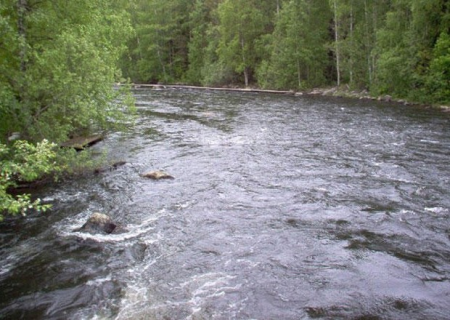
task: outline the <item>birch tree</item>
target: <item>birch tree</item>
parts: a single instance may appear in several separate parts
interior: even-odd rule
[[[340,52],[340,43],[339,30],[340,22],[339,24],[338,4],[338,0],[331,0],[331,4],[333,9],[333,14],[334,18],[333,19],[334,27],[333,32],[334,30],[334,46],[335,64],[336,68],[337,86],[340,86],[341,82],[340,57],[341,59]]]

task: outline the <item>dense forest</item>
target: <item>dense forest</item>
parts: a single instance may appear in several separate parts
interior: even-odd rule
[[[395,97],[422,102],[446,103],[450,102],[450,2],[443,0],[196,0],[136,0],[129,8],[135,33],[128,43],[128,50],[122,61],[123,72],[135,82],[184,83],[203,85],[222,85],[255,86],[263,88],[299,90],[314,87],[337,85],[347,85],[353,89],[366,89],[374,95],[389,94]]]
[[[0,159],[2,166],[0,176],[0,212],[6,210],[18,212],[29,204],[26,198],[20,203],[5,192],[17,180],[31,180],[42,174],[67,168],[65,164],[57,165],[53,159],[61,159],[55,144],[82,133],[104,130],[125,122],[132,107],[129,91],[116,89],[113,83],[178,83],[214,86],[247,86],[275,89],[300,90],[316,87],[339,86],[368,91],[373,95],[386,94],[419,102],[442,104],[450,104],[450,2],[443,0],[117,0],[76,0],[64,1],[42,0],[3,0],[0,5]],[[19,136],[21,141],[11,141]]]

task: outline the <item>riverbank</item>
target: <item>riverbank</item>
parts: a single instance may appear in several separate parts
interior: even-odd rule
[[[443,105],[427,104],[409,101],[405,99],[396,99],[389,95],[376,96],[372,96],[367,90],[350,90],[349,88],[335,87],[329,88],[316,88],[311,90],[306,94],[313,95],[330,96],[356,99],[365,100],[372,100],[388,102],[396,103],[406,105],[427,107],[428,108],[438,108],[445,112],[450,112],[450,106]]]
[[[341,98],[347,98],[365,100],[372,100],[396,103],[406,105],[413,105],[427,107],[434,107],[442,109],[445,112],[450,112],[450,106],[426,104],[408,101],[404,99],[396,99],[389,95],[373,96],[366,90],[351,90],[347,87],[312,88],[312,89],[301,91],[270,90],[255,88],[222,87],[209,87],[185,85],[178,84],[174,85],[152,84],[133,84],[133,88],[152,88],[157,90],[170,88],[171,89],[183,89],[206,90],[240,92],[278,94],[300,96],[304,95],[323,96],[331,96]]]

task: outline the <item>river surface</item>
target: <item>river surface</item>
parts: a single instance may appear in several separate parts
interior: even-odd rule
[[[125,133],[113,133],[93,148],[99,152],[107,150],[110,161],[127,161],[125,165],[98,175],[86,175],[38,190],[37,194],[54,207],[50,212],[5,220],[0,226],[0,319],[7,319],[407,319],[450,319],[450,114],[438,110],[368,101],[313,97],[179,90],[160,90],[139,89],[135,91],[138,113],[135,126]],[[94,212],[105,212],[128,229],[126,233],[114,235],[93,235],[75,231]],[[174,176],[174,180],[153,181],[140,177],[143,172],[160,168]]]

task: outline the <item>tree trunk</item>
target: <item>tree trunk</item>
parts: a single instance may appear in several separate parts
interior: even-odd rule
[[[249,69],[246,64],[245,49],[245,45],[243,37],[241,37],[241,41],[242,57],[244,68],[244,73],[245,87],[248,87],[249,79]]]
[[[246,87],[248,87],[249,81],[249,71],[248,69],[250,68],[246,67],[244,69],[245,86]]]
[[[337,86],[340,86],[340,76],[341,78],[340,71],[340,56],[338,40],[339,40],[338,28],[338,24],[337,5],[337,0],[334,0],[334,17],[335,45],[336,66],[337,76]]]
[[[159,44],[157,46],[157,53],[158,59],[162,68],[163,75],[164,81],[165,83],[167,80],[166,68],[163,60],[161,52],[161,48]]]
[[[354,24],[353,7],[353,3],[351,0],[350,7],[351,5],[350,12],[350,59],[350,68],[349,72],[350,78],[350,85],[353,85],[353,77],[354,53],[355,52],[354,47]]]
[[[372,81],[371,65],[370,60],[371,51],[370,48],[370,43],[369,22],[369,18],[367,0],[364,0],[364,7],[365,27],[365,46],[367,65],[367,69],[368,79],[369,83],[368,84],[370,88]]]
[[[17,5],[18,19],[17,23],[19,39],[19,48],[20,66],[20,70],[23,74],[26,70],[26,62],[27,48],[26,41],[27,43],[26,32],[26,19],[27,4],[27,0],[18,0]]]

